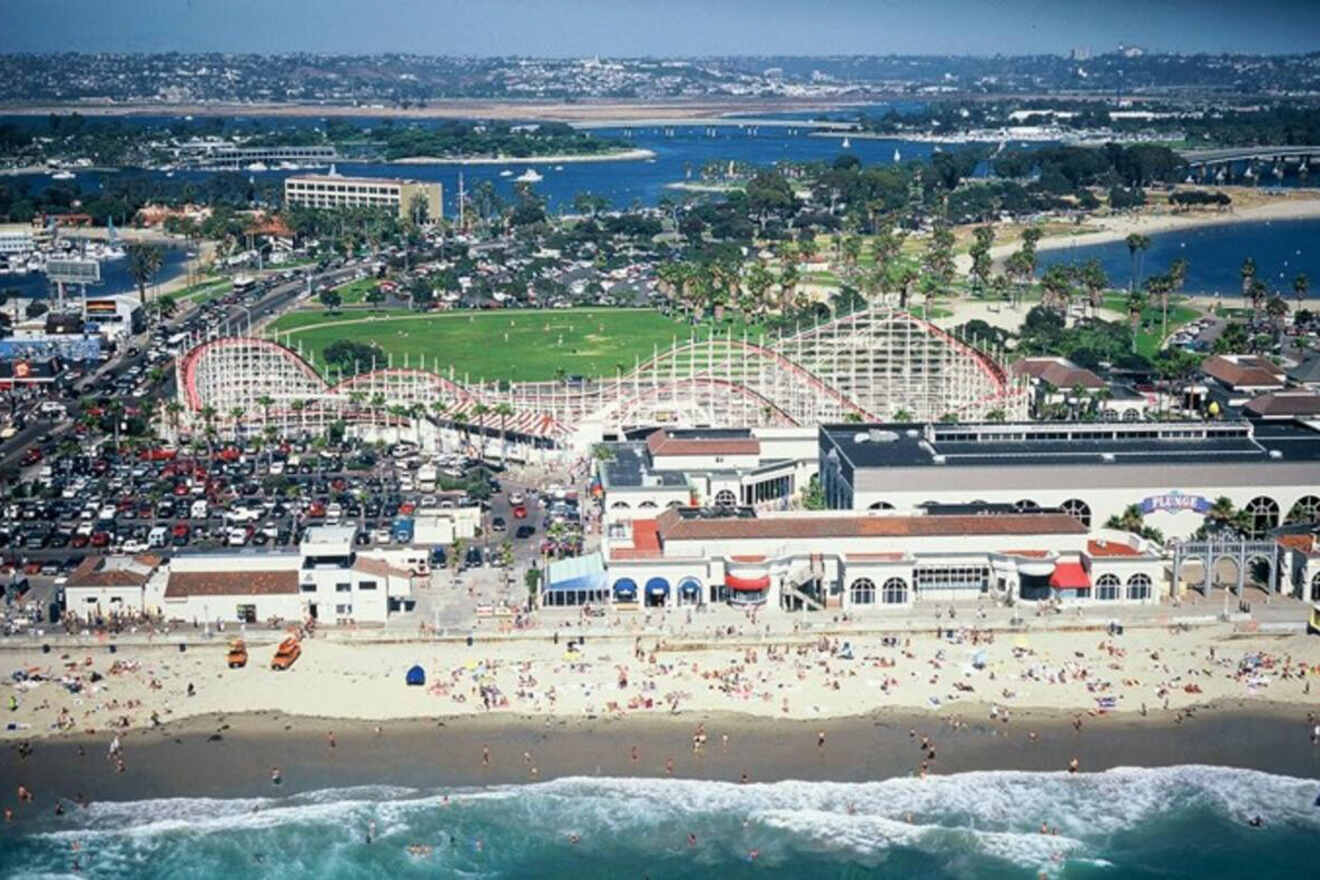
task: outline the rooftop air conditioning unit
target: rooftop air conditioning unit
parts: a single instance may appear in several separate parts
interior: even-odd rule
[[[1283,456],[1281,451],[1276,449],[1270,449],[1269,452],[1269,457],[1272,459],[1281,459]]]
[[[1116,458],[1114,453],[1106,452],[1101,454],[1101,458],[1103,462],[1110,463],[1115,462]]]

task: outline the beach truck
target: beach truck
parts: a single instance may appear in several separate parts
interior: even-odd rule
[[[245,643],[242,639],[233,639],[229,644],[227,656],[227,662],[228,668],[232,669],[245,667],[248,659],[247,649]]]
[[[271,669],[277,671],[284,671],[289,669],[301,654],[300,639],[295,635],[291,635],[280,643],[272,660]]]

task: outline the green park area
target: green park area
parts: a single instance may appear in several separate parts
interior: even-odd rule
[[[184,288],[172,294],[173,299],[179,303],[189,303],[199,306],[217,297],[227,294],[232,288],[231,280],[227,278],[211,278]]]
[[[655,349],[666,349],[675,339],[706,338],[713,329],[709,322],[693,326],[648,309],[505,310],[490,312],[458,312],[419,314],[393,308],[364,317],[360,310],[330,314],[323,311],[303,310],[282,316],[268,328],[268,335],[301,348],[319,366],[325,366],[323,353],[328,345],[342,340],[374,345],[400,363],[406,353],[411,362],[424,355],[428,368],[433,358],[444,368],[452,364],[457,374],[466,374],[472,379],[525,381],[549,380],[564,376],[613,376],[617,370],[632,370],[636,358],[649,359]],[[736,317],[720,323],[718,332],[741,336],[744,326]],[[760,332],[751,327],[749,336]]]
[[[343,305],[357,305],[366,303],[366,296],[379,285],[378,279],[369,277],[351,281],[334,289],[339,293]]]

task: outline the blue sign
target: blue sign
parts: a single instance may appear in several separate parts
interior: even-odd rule
[[[1176,489],[1165,494],[1147,497],[1140,502],[1140,508],[1143,514],[1148,514],[1160,511],[1170,512],[1191,511],[1202,514],[1208,513],[1212,506],[1211,500],[1201,496],[1184,494]]]

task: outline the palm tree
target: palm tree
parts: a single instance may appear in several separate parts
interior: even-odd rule
[[[145,290],[148,283],[152,281],[163,264],[163,251],[159,246],[138,242],[133,242],[126,245],[124,249],[128,260],[128,270],[139,290],[140,305],[146,306]]]
[[[489,407],[482,403],[476,403],[469,411],[470,418],[467,424],[468,429],[474,421],[482,429],[483,437],[482,446],[483,454],[485,445],[484,438],[484,417],[491,411]],[[468,434],[470,446],[470,429]]]
[[[181,413],[184,407],[176,400],[170,400],[165,406],[165,410],[169,424],[170,424],[172,431],[177,432],[180,412]]]
[[[1134,290],[1128,297],[1128,305],[1131,341],[1131,350],[1135,353],[1137,346],[1137,339],[1143,313],[1147,303],[1145,294]]]
[[[1249,299],[1253,283],[1256,276],[1256,265],[1253,258],[1249,256],[1244,259],[1240,270],[1240,274],[1242,281],[1242,291],[1244,300]]]
[[[506,429],[507,419],[514,414],[514,409],[506,402],[501,402],[495,406],[493,411],[500,418],[501,450],[501,467],[507,465],[507,434]]]
[[[1125,240],[1129,251],[1132,264],[1132,274],[1130,284],[1130,291],[1135,291],[1139,280],[1141,256],[1150,248],[1151,241],[1149,237],[1138,233],[1130,233]]]
[[[240,406],[235,406],[230,409],[229,414],[233,420],[234,440],[236,444],[239,442],[239,432],[241,425],[241,421],[245,413],[244,407]]]
[[[275,403],[274,398],[267,394],[264,394],[256,398],[256,403],[261,407],[263,414],[263,424],[269,424],[270,407]]]
[[[1265,309],[1267,314],[1270,318],[1275,330],[1276,337],[1282,332],[1284,321],[1288,314],[1289,310],[1287,304],[1281,296],[1274,296],[1268,300]]]
[[[205,424],[205,432],[207,437],[208,455],[212,450],[211,443],[214,433],[213,423],[218,413],[215,407],[207,405],[202,407],[200,412]]]
[[[1300,307],[1306,297],[1309,290],[1309,277],[1304,273],[1299,273],[1295,278],[1293,282],[1294,293]]]

